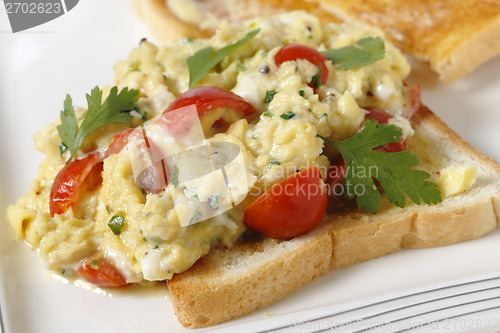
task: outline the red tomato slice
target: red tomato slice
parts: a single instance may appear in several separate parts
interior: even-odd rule
[[[328,60],[326,56],[314,49],[304,45],[298,44],[289,44],[282,47],[275,56],[275,61],[277,66],[279,66],[283,63],[287,61],[294,61],[298,59],[302,59],[306,60],[315,65],[321,68],[321,73],[320,78],[322,84],[325,84],[328,78],[329,74],[328,68],[325,63]],[[311,82],[309,85],[311,86]]]
[[[257,114],[255,108],[249,103],[239,96],[229,91],[217,87],[207,86],[202,86],[186,91],[174,100],[164,112],[164,114],[174,110],[188,106],[193,105],[197,108],[197,112],[206,136],[211,136],[226,126],[238,119],[245,118],[251,121]],[[217,128],[213,128],[215,124]]]
[[[49,207],[51,216],[55,214],[62,214],[77,201],[79,190],[81,186],[96,165],[102,162],[102,159],[98,153],[90,153],[87,157],[71,161],[62,168],[54,180],[51,190]]]
[[[269,237],[278,238],[291,238],[307,232],[316,226],[324,215],[327,204],[327,191],[318,167],[310,167],[287,178],[281,182],[275,185],[244,210],[243,222],[248,226],[257,231]]]
[[[101,252],[97,252],[97,253],[85,259],[77,271],[81,278],[92,284],[103,287],[121,287],[127,285],[127,283],[125,279],[118,269],[105,258],[103,256]]]
[[[107,157],[114,154],[119,152],[127,145],[129,136],[134,130],[134,128],[130,128],[117,134],[113,136],[113,139],[110,144],[107,150],[106,149],[105,157]]]
[[[127,143],[129,135],[134,129],[128,129],[113,136],[113,140],[104,154],[100,154],[96,152],[91,153],[83,158],[71,161],[61,169],[54,180],[51,190],[49,204],[49,209],[51,216],[58,214],[63,214],[68,208],[72,206],[77,202],[79,194],[82,190],[92,190],[102,182],[101,176],[102,168],[102,163],[105,158],[122,150]]]
[[[411,120],[416,113],[417,113],[420,108],[421,104],[421,88],[420,84],[417,84],[408,89],[408,91],[410,98],[411,106],[411,110],[408,116],[408,120]]]

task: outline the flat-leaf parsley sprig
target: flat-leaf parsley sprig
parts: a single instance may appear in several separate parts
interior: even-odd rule
[[[256,29],[248,33],[246,36],[232,44],[226,46],[220,49],[212,55],[213,47],[209,46],[197,51],[194,55],[188,57],[186,61],[189,69],[189,89],[193,88],[199,80],[201,80],[207,73],[227,56],[229,55],[241,46],[245,44],[256,35],[259,33],[260,29]]]
[[[127,123],[134,117],[129,113],[137,108],[136,104],[139,92],[138,90],[125,88],[118,93],[118,89],[116,86],[112,87],[108,96],[104,102],[102,102],[102,91],[97,86],[92,90],[90,95],[86,95],[88,106],[88,111],[79,128],[77,125],[75,113],[70,95],[67,95],[64,104],[64,110],[60,113],[61,124],[56,127],[62,140],[62,144],[70,151],[70,155],[66,163],[70,161],[83,143],[85,138],[97,129],[105,125],[113,123]]]
[[[375,121],[368,119],[364,123],[364,129],[350,138],[343,141],[335,141],[319,136],[327,143],[332,145],[338,149],[346,165],[346,183],[355,188],[362,187],[356,191],[356,198],[357,206],[364,209],[368,212],[376,214],[380,207],[381,193],[375,184],[373,178],[377,180],[387,195],[389,201],[400,207],[405,207],[405,192],[413,202],[420,205],[421,201],[429,204],[442,202],[441,194],[436,184],[428,180],[430,174],[425,171],[410,168],[416,166],[420,163],[418,157],[409,151],[391,152],[385,152],[373,150],[375,148],[385,144],[399,141],[403,131],[395,125],[382,124],[378,125]],[[376,170],[374,174],[359,171]],[[352,199],[355,193],[349,193],[348,197]]]
[[[383,40],[379,37],[366,37],[357,41],[355,46],[347,46],[337,49],[330,49],[322,52],[325,56],[335,64],[340,65],[339,69],[344,69],[344,70],[356,68],[371,64],[384,58],[385,56],[385,45]]]

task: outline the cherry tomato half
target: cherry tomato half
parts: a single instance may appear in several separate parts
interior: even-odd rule
[[[103,287],[121,287],[127,285],[126,280],[117,268],[105,258],[101,252],[97,252],[97,253],[85,259],[77,271],[81,278],[92,284]]]
[[[102,159],[98,153],[92,153],[83,158],[71,161],[62,168],[55,178],[51,189],[49,207],[51,216],[58,214],[62,214],[77,201],[80,187],[91,173],[92,169],[98,164],[102,162]]]
[[[321,68],[321,72],[320,79],[322,84],[325,84],[328,78],[329,74],[328,68],[325,63],[328,60],[326,56],[314,49],[304,45],[298,44],[287,44],[280,49],[275,56],[275,61],[277,66],[279,66],[283,63],[287,61],[294,61],[298,59],[303,59],[308,61],[316,66]],[[311,86],[311,82],[309,85]]]
[[[269,237],[278,238],[291,238],[307,232],[316,226],[324,215],[327,204],[327,191],[318,167],[310,167],[289,177],[275,185],[244,210],[243,222],[248,226],[257,231]]]
[[[196,106],[198,115],[202,124],[205,135],[209,137],[223,129],[236,120],[244,118],[251,120],[257,115],[255,108],[249,103],[239,96],[231,92],[218,87],[208,86],[202,86],[186,91],[174,100],[165,111],[164,113],[192,105]]]

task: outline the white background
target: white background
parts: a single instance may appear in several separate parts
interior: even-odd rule
[[[47,124],[58,118],[66,93],[71,94],[75,105],[85,105],[85,94],[96,85],[114,84],[113,66],[116,61],[125,59],[141,38],[150,36],[144,24],[135,17],[127,0],[83,0],[72,10],[52,22],[12,35],[3,4],[0,0],[0,201],[2,212],[0,219],[0,284],[0,299],[3,318],[7,332],[156,332],[185,331],[176,320],[165,287],[156,288],[151,292],[138,294],[131,290],[109,297],[77,287],[56,282],[44,271],[42,262],[32,251],[15,239],[5,220],[5,208],[26,192],[30,181],[36,174],[42,155],[34,150],[32,135]],[[334,272],[322,277],[284,300],[252,315],[230,323],[225,326],[260,320],[255,328],[264,328],[269,314],[277,315],[329,304],[339,304],[429,284],[491,271],[500,271],[500,234],[498,230],[482,239],[452,246],[425,250],[407,250],[346,269]],[[425,66],[414,73],[409,83],[421,82],[423,87],[423,101],[464,138],[479,150],[500,161],[500,56],[479,67],[473,74],[445,87]]]

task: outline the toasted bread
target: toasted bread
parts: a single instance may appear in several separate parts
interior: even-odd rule
[[[248,314],[257,309],[276,302],[320,276],[332,270],[345,267],[406,248],[423,248],[453,244],[477,238],[495,229],[498,225],[500,210],[500,165],[477,151],[465,142],[426,107],[421,107],[413,121],[415,136],[408,141],[409,147],[421,160],[421,167],[437,177],[438,170],[451,165],[473,165],[477,170],[477,182],[465,193],[446,198],[442,203],[433,206],[409,204],[403,209],[386,204],[377,215],[371,215],[350,207],[336,214],[326,216],[314,230],[305,235],[286,241],[267,239],[240,242],[233,248],[215,248],[184,273],[175,275],[168,283],[172,301],[178,318],[184,326],[192,328],[214,325]]]
[[[356,0],[352,1],[332,0],[321,1],[317,0],[304,1],[286,0],[281,1],[257,0],[222,1],[218,0],[132,0],[135,9],[148,25],[157,39],[163,43],[169,43],[184,37],[201,37],[210,35],[223,19],[233,23],[256,16],[269,15],[296,9],[304,10],[318,17],[324,23],[345,20],[363,21],[382,28],[390,39],[405,52],[421,60],[428,61],[432,69],[437,72],[444,81],[451,82],[465,75],[482,63],[500,53],[500,3],[486,0],[475,1],[471,0],[459,1],[441,0],[409,1],[378,1]]]

